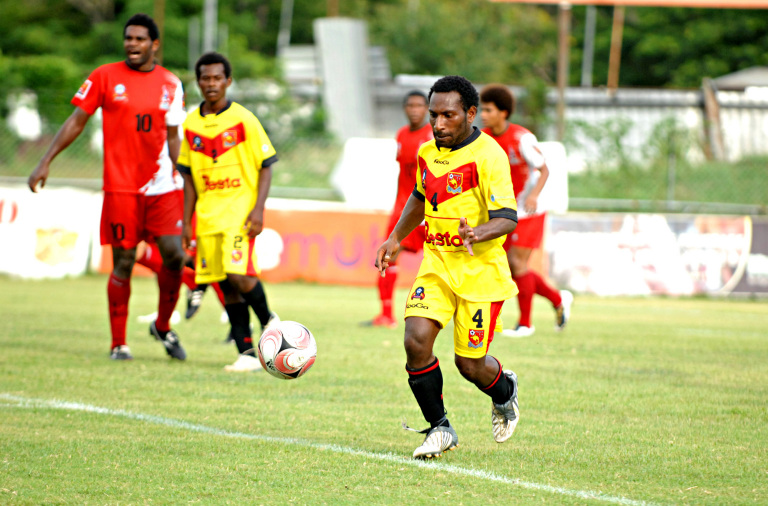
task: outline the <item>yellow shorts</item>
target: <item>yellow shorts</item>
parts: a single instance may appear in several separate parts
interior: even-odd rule
[[[502,328],[500,314],[504,301],[490,302],[473,302],[462,298],[453,292],[443,280],[433,273],[416,278],[406,302],[405,317],[417,316],[434,320],[443,328],[453,317],[454,325],[454,350],[457,355],[469,358],[479,358],[486,355],[495,332],[500,332]]]
[[[242,232],[232,233],[225,233],[197,236],[196,267],[195,282],[203,284],[207,284],[224,280],[228,273],[251,276],[258,276],[260,272],[254,247],[255,240],[249,240],[248,236]]]

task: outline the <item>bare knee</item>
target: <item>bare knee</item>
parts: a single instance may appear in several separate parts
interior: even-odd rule
[[[113,248],[113,274],[118,277],[123,279],[127,279],[131,277],[132,271],[135,261],[136,249],[123,249]]]
[[[404,339],[404,345],[408,366],[415,369],[426,367],[434,360],[433,349],[434,341],[440,328],[436,322],[425,318],[417,317],[406,318],[406,327]]]
[[[182,248],[180,236],[162,236],[155,239],[163,260],[163,265],[167,268],[173,270],[181,270],[184,264],[185,256],[184,248]]]

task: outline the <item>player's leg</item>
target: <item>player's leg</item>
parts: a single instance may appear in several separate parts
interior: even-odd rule
[[[513,371],[503,369],[499,360],[487,353],[493,339],[503,302],[472,302],[460,299],[454,322],[454,339],[455,363],[461,375],[492,399],[492,424],[494,439],[498,442],[504,442],[512,435],[519,419],[519,410],[517,396],[517,377]]]
[[[507,256],[512,276],[518,288],[519,292],[517,297],[520,313],[518,323],[515,329],[519,337],[523,337],[533,334],[534,328],[531,323],[531,318],[533,298],[535,294],[535,279],[532,275],[532,271],[528,270],[528,263],[532,250],[526,247],[521,247],[513,244],[511,248],[507,251]]]
[[[107,293],[108,298],[111,339],[110,358],[117,360],[128,360],[133,358],[126,343],[126,329],[131,288],[130,281],[138,243],[138,221],[137,216],[139,212],[138,201],[135,195],[110,193],[104,193],[100,229],[101,245],[111,245],[113,266],[108,282]]]
[[[393,303],[394,289],[397,278],[398,270],[396,264],[397,254],[390,260],[388,268],[385,271],[384,276],[378,276],[377,281],[377,285],[380,302],[381,310],[380,314],[368,321],[362,322],[361,325],[366,326],[374,326],[392,328],[397,328],[397,323],[393,316]],[[389,218],[385,235],[385,239],[390,235],[399,218],[403,208],[396,203],[395,207]]]
[[[253,310],[259,321],[263,330],[270,324],[279,321],[279,317],[270,310],[264,290],[263,285],[257,277],[253,276],[243,275],[228,273],[228,280],[239,292],[241,296],[245,301]]]
[[[126,333],[129,301],[131,290],[130,280],[136,252],[135,248],[125,249],[113,245],[112,249],[113,269],[109,278],[107,291],[109,307],[110,328],[112,340],[110,358],[117,360],[129,360],[133,358],[126,342]]]
[[[441,328],[449,321],[454,309],[452,293],[436,279],[417,278],[406,303],[404,346],[406,353],[406,370],[408,374],[408,383],[425,419],[431,426],[420,432],[426,434],[425,441],[414,451],[413,458],[429,458],[441,456],[443,452],[453,449],[458,443],[458,436],[448,420],[443,399],[443,378],[438,358],[433,353],[434,342]]]
[[[250,313],[248,304],[244,301],[236,287],[226,279],[218,283],[224,295],[225,307],[230,323],[230,336],[235,343],[239,353],[236,361],[232,364],[224,367],[225,371],[232,372],[250,372],[262,369],[260,362],[256,356],[250,324]]]

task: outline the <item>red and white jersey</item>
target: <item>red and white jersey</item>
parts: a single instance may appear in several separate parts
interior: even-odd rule
[[[91,115],[102,107],[104,158],[104,191],[153,195],[163,194],[176,189],[173,178],[173,165],[169,156],[167,140],[167,126],[180,126],[185,116],[182,83],[173,73],[158,65],[148,72],[131,69],[124,61],[100,66],[95,69],[73,97],[71,103]]]
[[[499,136],[495,136],[489,128],[484,128],[483,131],[495,139],[509,156],[511,177],[516,198],[525,189],[531,170],[536,170],[544,166],[545,160],[538,146],[537,137],[524,127],[514,124],[509,124],[507,129]]]
[[[433,133],[431,125],[428,123],[413,132],[408,125],[401,128],[396,135],[397,147],[397,160],[400,166],[396,203],[402,203],[398,208],[402,209],[410,196],[416,184],[417,160],[417,155],[419,148],[423,143],[433,139]]]

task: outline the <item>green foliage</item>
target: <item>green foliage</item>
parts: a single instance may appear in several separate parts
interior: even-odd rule
[[[627,8],[623,36],[620,82],[621,86],[670,87],[695,88],[701,86],[702,77],[715,77],[753,66],[768,65],[768,33],[764,28],[768,23],[768,10],[663,8],[634,8]],[[598,85],[607,83],[613,7],[598,7],[595,47],[593,82]],[[573,10],[573,33],[572,69],[579,69],[583,55],[585,7],[575,6]],[[580,81],[580,73],[571,71],[570,84],[577,85]]]
[[[477,83],[500,82],[510,84],[527,84],[533,79],[554,83],[556,56],[556,25],[547,10],[530,6],[497,4],[482,0],[469,0],[465,2],[446,2],[438,0],[421,0],[417,2],[400,1],[392,4],[382,4],[375,8],[376,16],[371,18],[370,29],[372,42],[386,47],[393,72],[437,75],[460,74]]]
[[[40,115],[47,120],[55,124],[63,122],[71,113],[73,107],[69,105],[70,99],[83,80],[79,67],[71,61],[52,55],[45,55],[41,56],[25,56],[13,59],[10,71],[15,75],[20,88],[31,90],[37,94]]]
[[[270,305],[283,318],[304,322],[316,335],[319,351],[315,366],[299,380],[281,381],[264,374],[226,374],[221,368],[236,358],[235,348],[219,344],[229,328],[219,323],[221,307],[210,292],[195,318],[175,325],[190,358],[184,363],[172,362],[135,317],[157,310],[157,290],[154,278],[133,278],[127,338],[136,359],[129,363],[110,362],[105,276],[35,282],[1,278],[0,389],[0,454],[3,470],[0,503],[15,504],[182,504],[508,504],[526,505],[643,504],[767,504],[766,472],[768,379],[764,301],[710,299],[577,297],[573,317],[563,335],[553,332],[551,307],[537,299],[533,315],[537,333],[534,338],[513,340],[496,336],[491,353],[519,375],[521,420],[511,440],[499,446],[491,436],[490,400],[460,376],[453,363],[452,325],[438,335],[434,352],[441,360],[446,408],[460,438],[460,447],[436,462],[416,463],[409,457],[423,436],[399,429],[402,419],[419,428],[424,423],[404,373],[403,324],[396,330],[356,326],[379,310],[373,271],[369,288],[291,283],[266,283]],[[517,307],[511,300],[504,305],[504,321],[514,321]]]

